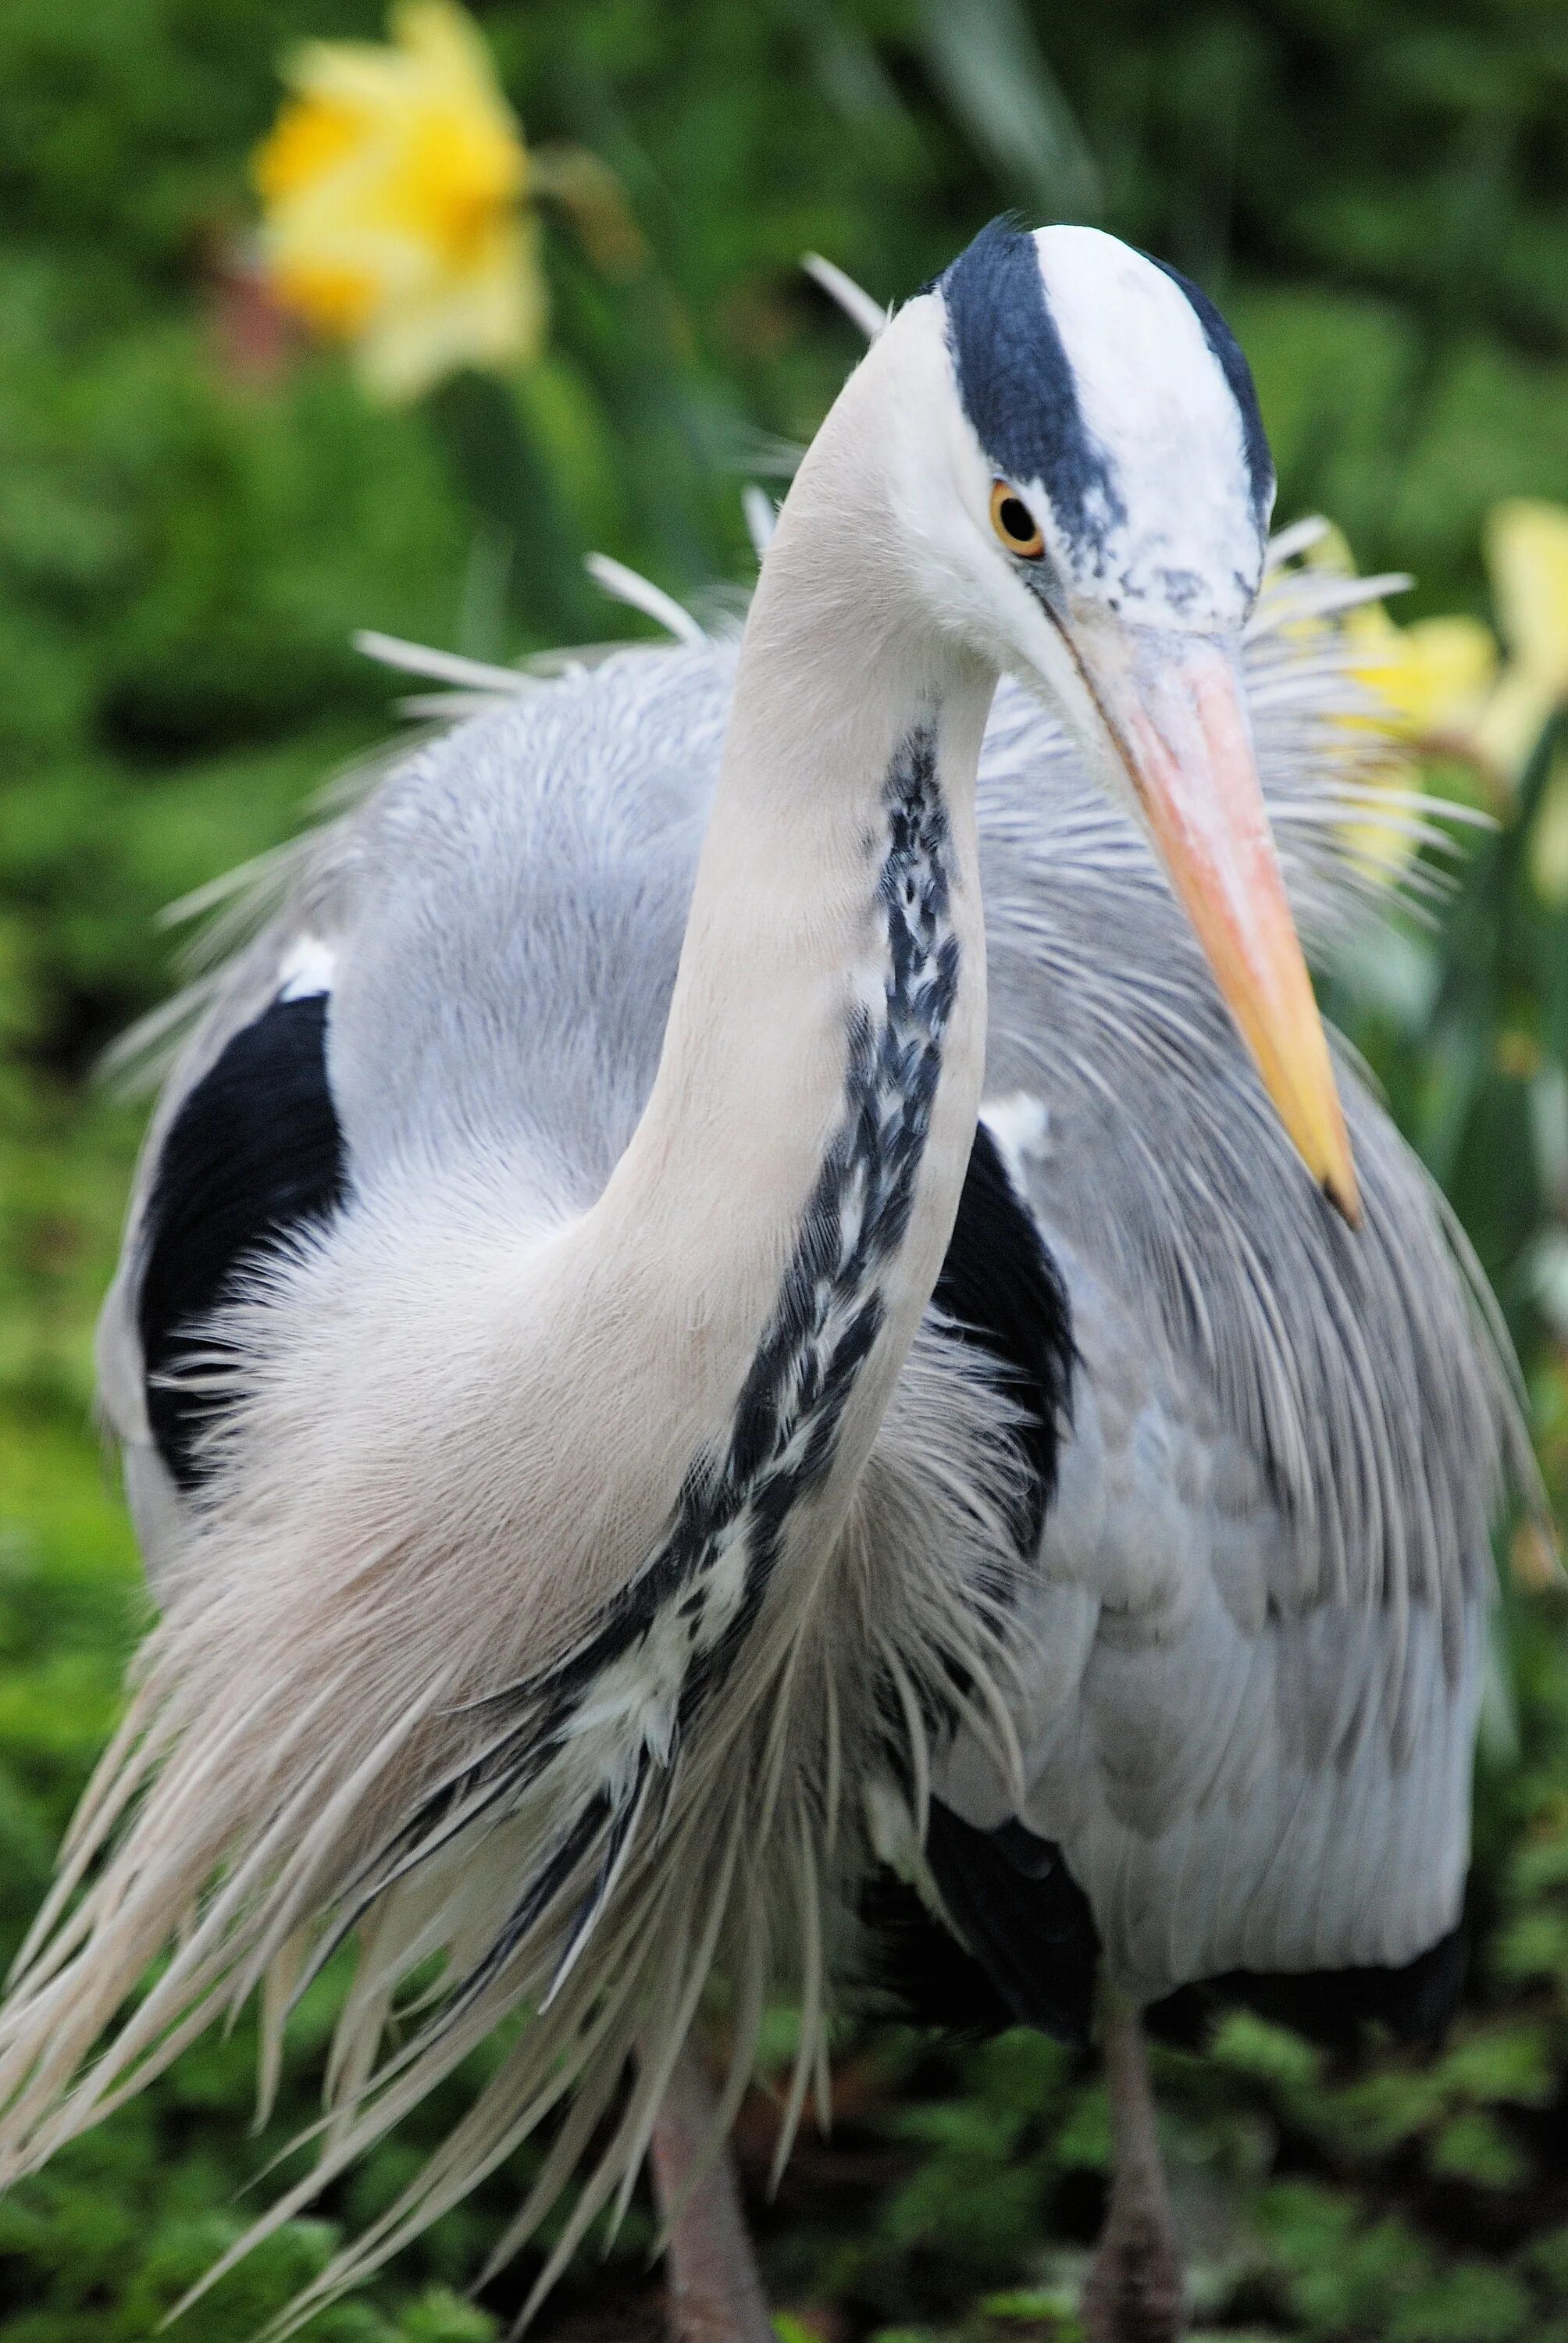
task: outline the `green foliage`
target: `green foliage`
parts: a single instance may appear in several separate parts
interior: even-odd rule
[[[1169,256],[1223,297],[1252,357],[1282,469],[1282,514],[1330,510],[1366,563],[1412,567],[1422,608],[1484,607],[1479,524],[1502,495],[1568,496],[1568,12],[1560,0],[1131,0],[1071,12],[1010,0],[709,0],[683,18],[652,0],[498,0],[479,10],[531,137],[581,140],[618,171],[657,255],[650,277],[608,284],[560,223],[547,237],[557,324],[548,359],[523,386],[456,381],[420,412],[368,409],[337,359],[266,338],[244,273],[247,150],[272,116],[278,51],[304,34],[378,35],[382,0],[9,0],[0,14],[0,1937],[20,1939],[71,1806],[110,1725],[144,1610],[129,1531],[90,1429],[91,1317],[111,1268],[140,1118],[87,1083],[94,1052],[170,980],[159,907],[290,833],[317,783],[388,724],[388,684],[348,648],[366,625],[493,658],[607,624],[576,563],[595,544],[687,593],[746,572],[737,489],[815,426],[856,340],[796,270],[803,248],[823,250],[883,297],[917,286],[998,207],[1092,218]],[[1160,2055],[1163,2121],[1201,2321],[1225,2334],[1452,2343],[1568,2337],[1568,1671],[1558,1598],[1506,1588],[1479,1788],[1476,1970],[1463,2018],[1443,2054],[1332,2060],[1254,2017],[1231,2016],[1204,2056]],[[1104,2097],[1081,2061],[1025,2035],[968,2049],[870,2028],[844,2046],[841,2137],[804,2147],[762,2233],[783,2336],[1069,2337],[1108,2153]],[[1350,972],[1336,1001],[1476,1239],[1526,1354],[1553,1493],[1567,1488],[1568,932],[1531,894],[1521,822],[1477,852],[1442,922]],[[310,2115],[337,1984],[327,1978],[303,2010],[282,2106],[262,2138],[248,2136],[252,2037],[203,2043],[148,2095],[0,2203],[0,2334],[19,2343],[146,2337],[244,2225],[242,2190]],[[524,2182],[514,2167],[315,2333],[352,2343],[480,2343],[522,2298],[509,2279],[473,2309],[459,2296]],[[292,2222],[186,2314],[176,2333],[239,2343],[390,2195],[465,2098],[462,2077],[309,2219]],[[609,2265],[570,2278],[552,2318],[648,2320],[640,2214]],[[766,2169],[769,2115],[749,2111],[751,2177]]]

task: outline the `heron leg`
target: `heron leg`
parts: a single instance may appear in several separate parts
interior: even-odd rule
[[[1181,2257],[1173,2227],[1141,2017],[1136,2006],[1109,1986],[1101,2002],[1101,2040],[1111,2114],[1112,2172],[1107,2217],[1083,2291],[1082,2312],[1088,2343],[1176,2343],[1186,2328]]]
[[[714,2145],[715,2103],[698,2046],[689,2038],[673,2070],[651,2146],[650,2157],[656,2200],[668,2233],[666,2260],[672,2343],[774,2343],[770,2319],[741,2205],[734,2167],[727,2144]]]

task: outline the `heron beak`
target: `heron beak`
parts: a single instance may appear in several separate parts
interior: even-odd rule
[[[1130,779],[1147,829],[1286,1131],[1312,1177],[1351,1226],[1358,1224],[1362,1209],[1350,1143],[1322,1024],[1287,899],[1252,750],[1243,693],[1234,658],[1221,639],[1113,625],[1099,615],[1067,631],[1069,646]]]

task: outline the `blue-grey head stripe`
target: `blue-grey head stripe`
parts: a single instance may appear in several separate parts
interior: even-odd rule
[[[940,279],[960,398],[981,445],[1001,475],[1015,482],[1040,481],[1060,528],[1070,541],[1091,547],[1125,514],[1109,458],[1088,428],[1080,407],[1076,380],[1047,300],[1033,236],[1001,217],[984,228]]]
[[[1211,352],[1220,365],[1239,410],[1254,514],[1261,531],[1271,512],[1275,483],[1275,473],[1250,366],[1238,342],[1213,301],[1198,287],[1171,265],[1152,256],[1146,256],[1181,290],[1195,313]]]

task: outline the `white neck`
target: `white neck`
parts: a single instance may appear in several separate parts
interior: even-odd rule
[[[538,1557],[525,1574],[532,1652],[581,1641],[603,1657],[659,1627],[661,1660],[645,1666],[668,1690],[753,1612],[779,1557],[829,1553],[942,1264],[973,1140],[984,1065],[985,974],[973,789],[994,673],[919,615],[892,539],[875,456],[900,373],[879,343],[836,406],[791,490],[752,605],[659,1067],[645,1114],[596,1205],[528,1252],[479,1311],[512,1331],[469,1412],[494,1443],[499,1406],[508,1465],[498,1549]]]
[[[853,460],[879,387],[857,377],[801,470],[767,558],[744,638],[716,799],[704,844],[658,1076],[643,1120],[594,1215],[605,1258],[636,1259],[643,1307],[682,1330],[680,1375],[719,1431],[777,1328],[782,1294],[810,1244],[812,1274],[852,1252],[868,1191],[887,1231],[824,1309],[828,1322],[874,1297],[877,1330],[835,1433],[835,1482],[853,1481],[941,1265],[972,1141],[983,1071],[986,975],[974,830],[974,773],[995,677],[950,641],[914,625],[892,583],[876,485]],[[905,1097],[871,1066],[891,1021],[921,1097]],[[894,947],[927,950],[932,964],[900,970]]]
[[[984,935],[975,853],[975,772],[995,675],[933,630],[916,630],[891,584],[877,490],[849,458],[866,435],[855,380],[792,488],[753,601],[658,1077],[645,1115],[590,1221],[593,1258],[610,1278],[627,1393],[658,1394],[641,1429],[679,1476],[748,1443],[748,1416],[773,1425],[806,1382],[833,1380],[832,1424],[818,1424],[830,1463],[799,1492],[823,1531],[846,1503],[942,1264],[975,1130],[984,1061]],[[889,1081],[888,1042],[906,1054],[900,1075]]]

